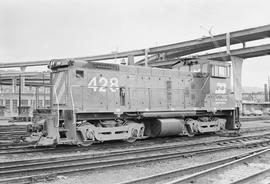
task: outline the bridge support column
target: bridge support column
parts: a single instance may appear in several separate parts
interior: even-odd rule
[[[236,104],[240,109],[241,112],[242,110],[242,78],[241,80],[242,74],[242,70],[243,58],[235,57],[236,56],[231,56],[232,65],[233,69],[233,89],[236,102]]]
[[[134,65],[134,56],[132,55],[128,55],[128,65]]]
[[[148,67],[148,57],[149,49],[147,49],[149,48],[145,49],[145,67]]]
[[[12,77],[12,93],[15,93],[16,92],[17,78],[16,77]]]
[[[21,92],[23,93],[24,92],[25,82],[25,77],[24,76],[20,76],[20,84]],[[21,72],[25,72],[26,67],[20,67]]]

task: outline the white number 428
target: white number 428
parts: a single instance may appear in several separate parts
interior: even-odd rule
[[[119,87],[118,83],[118,79],[114,77],[109,79],[108,79],[104,77],[98,78],[97,80],[97,77],[93,77],[89,82],[88,84],[88,88],[92,88],[94,92],[98,92],[96,91],[102,92],[106,92],[108,88],[111,92],[116,92]]]

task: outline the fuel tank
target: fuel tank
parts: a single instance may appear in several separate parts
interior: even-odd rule
[[[170,118],[168,119],[152,119],[152,121],[151,122],[147,122],[148,126],[145,127],[149,129],[145,132],[147,132],[148,136],[153,137],[159,137],[183,134],[186,130],[184,125],[185,123],[186,122],[182,119]]]

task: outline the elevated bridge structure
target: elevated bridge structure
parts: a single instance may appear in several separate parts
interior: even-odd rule
[[[243,48],[245,48],[245,44],[246,42],[258,40],[270,37],[270,25],[263,26],[241,30],[207,37],[200,38],[188,41],[165,45],[161,46],[135,50],[122,52],[116,52],[108,54],[93,56],[80,57],[70,58],[73,59],[83,60],[90,61],[99,61],[106,60],[123,58],[127,58],[130,64],[133,64],[134,57],[139,56],[147,56],[146,58],[136,63],[136,65],[140,65],[144,64],[147,60],[149,64],[153,62],[167,59],[178,58],[203,51],[217,48],[227,46],[227,54],[231,55],[230,54],[230,45],[239,44],[243,44]],[[47,65],[51,60],[32,61],[18,62],[11,62],[13,61],[5,62],[0,63],[0,68],[20,67],[37,66]]]
[[[212,53],[208,54],[195,55],[191,56],[176,58],[169,58],[165,60],[156,60],[148,63],[148,66],[155,67],[171,68],[175,65],[182,61],[186,60],[195,59],[204,59],[220,61],[231,61],[231,56],[240,57],[238,58],[246,59],[250,58],[263,56],[268,55],[270,55],[270,44],[266,44],[262,45],[250,47],[247,47],[238,49],[230,50],[230,54],[227,53],[227,51],[217,52]],[[139,63],[137,64],[142,66],[145,64],[143,63]]]

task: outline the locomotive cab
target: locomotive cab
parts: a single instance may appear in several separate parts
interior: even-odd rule
[[[197,106],[201,106],[209,112],[212,112],[216,117],[220,117],[226,120],[226,129],[236,129],[240,128],[239,117],[239,110],[236,106],[236,103],[234,99],[234,95],[232,91],[231,80],[231,67],[230,63],[218,61],[204,60],[186,60],[188,61],[183,61],[175,65],[173,68],[182,71],[187,71],[193,73],[193,80],[191,84],[191,88],[193,89],[195,98],[194,100],[196,102]],[[198,101],[196,98],[198,96]]]
[[[195,61],[191,60],[181,62],[174,66],[174,68],[180,71],[187,71],[192,73],[193,77],[193,81],[190,87],[195,90],[197,89],[202,96],[201,98],[205,99],[205,103],[201,106],[203,106],[211,108],[215,108],[234,107],[234,105],[231,87],[231,67],[229,63],[217,61],[202,60],[204,61],[197,60]]]
[[[180,63],[174,66],[174,68],[180,71],[187,71],[193,73],[193,81],[191,85],[191,88],[199,90],[197,95],[201,95],[200,99],[204,99],[204,103],[201,105],[212,110],[216,110],[222,108],[234,108],[235,106],[234,97],[232,93],[231,86],[231,64],[219,61],[199,60],[188,60]]]

